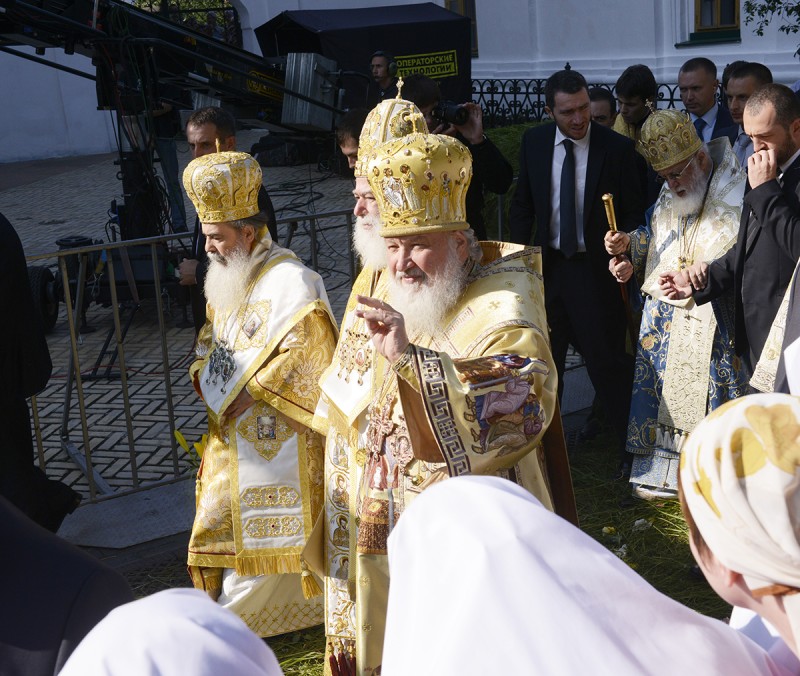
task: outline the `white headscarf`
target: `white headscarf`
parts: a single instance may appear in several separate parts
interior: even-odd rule
[[[192,589],[171,589],[118,607],[109,613],[79,644],[60,673],[61,676],[278,676],[283,673],[272,651],[239,617],[215,603],[205,593]]]
[[[742,574],[751,591],[767,588],[766,593],[783,592],[774,585],[800,590],[800,398],[780,393],[752,395],[726,403],[707,417],[690,436],[684,447],[680,468],[682,487],[687,504],[699,531],[714,556],[729,569]],[[788,593],[782,598],[796,643],[800,647],[800,593]]]
[[[384,676],[522,674],[586,674],[615,676],[633,674],[789,674],[754,643],[719,621],[700,615],[658,592],[609,551],[564,520],[545,509],[531,494],[513,483],[499,478],[470,476],[449,479],[424,491],[403,514],[389,539],[390,586],[382,672]]]

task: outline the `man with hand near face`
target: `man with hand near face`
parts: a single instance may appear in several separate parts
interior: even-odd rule
[[[669,299],[693,298],[697,304],[704,304],[733,289],[735,305],[735,352],[743,358],[751,374],[758,361],[777,311],[800,256],[800,103],[788,86],[769,84],[756,91],[748,100],[743,115],[744,129],[752,140],[754,152],[748,160],[748,179],[751,189],[745,196],[736,246],[714,262],[700,261],[684,270],[674,270],[661,275],[661,288]]]

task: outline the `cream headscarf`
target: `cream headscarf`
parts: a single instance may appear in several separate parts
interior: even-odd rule
[[[700,423],[685,444],[681,459],[681,479],[685,500],[700,533],[715,557],[728,568],[743,575],[749,589],[767,594],[784,594],[784,603],[796,645],[800,646],[800,564],[800,398],[780,393],[752,395],[726,403]]]
[[[740,633],[721,622],[702,615],[661,594],[609,550],[549,510],[524,488],[499,477],[465,476],[445,480],[423,491],[407,508],[389,537],[388,557],[391,574],[382,669],[383,676],[418,674],[481,676],[489,674],[591,674],[595,676],[618,676],[622,674],[719,674],[743,676],[798,673],[795,659],[780,663]]]
[[[235,614],[212,601],[206,593],[197,590],[180,588],[167,590],[121,606],[111,612],[87,634],[70,657],[60,674],[64,676],[142,676],[147,675],[170,676],[282,676],[283,672],[270,648]]]

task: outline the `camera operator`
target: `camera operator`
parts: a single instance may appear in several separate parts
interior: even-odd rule
[[[416,104],[424,116],[430,132],[454,136],[468,147],[473,159],[473,177],[466,196],[466,212],[467,220],[479,240],[487,240],[487,235],[483,211],[484,205],[484,188],[496,194],[506,194],[513,180],[513,169],[500,151],[484,134],[481,107],[471,102],[460,105],[449,102],[442,102],[438,83],[429,77],[419,74],[413,74],[404,78],[401,96]]]

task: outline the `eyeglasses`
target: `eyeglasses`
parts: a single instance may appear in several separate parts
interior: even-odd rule
[[[659,173],[658,176],[661,181],[667,182],[671,181],[675,182],[680,180],[681,178],[690,167],[697,157],[699,152],[698,150],[692,157],[685,167],[679,172],[665,175]]]

